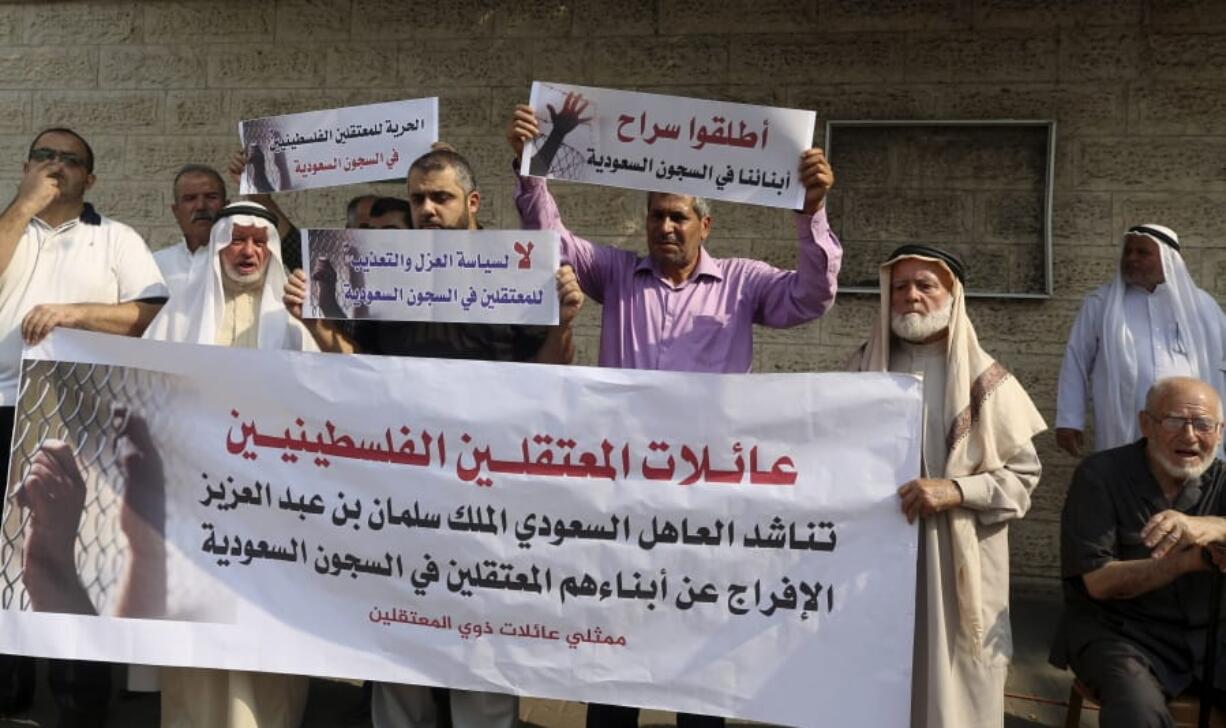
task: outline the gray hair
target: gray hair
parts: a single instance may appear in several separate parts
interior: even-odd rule
[[[172,186],[172,197],[177,204],[178,200],[178,183],[183,176],[191,174],[196,174],[208,176],[217,182],[224,200],[226,196],[226,186],[223,178],[219,172],[214,168],[208,165],[193,163],[189,163],[180,168],[173,179]]]
[[[706,218],[711,216],[710,202],[705,198],[697,196],[690,196],[692,212],[700,219]],[[649,192],[647,196],[647,204],[649,211],[653,195],[662,194],[667,194],[677,196],[686,196],[673,193],[653,192]]]
[[[1157,411],[1157,407],[1177,390],[1190,385],[1200,387],[1213,394],[1217,407],[1217,416],[1219,420],[1223,418],[1223,404],[1221,398],[1213,387],[1208,383],[1198,379],[1190,377],[1173,376],[1159,380],[1152,385],[1146,394],[1145,405],[1146,411],[1160,417],[1164,414]]]

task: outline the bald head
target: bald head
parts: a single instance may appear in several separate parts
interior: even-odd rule
[[[1145,405],[1148,412],[1159,414],[1169,409],[1174,409],[1187,405],[1194,405],[1205,408],[1221,421],[1223,414],[1222,403],[1219,395],[1211,385],[1199,379],[1188,377],[1171,377],[1157,381],[1148,391]]]
[[[1199,477],[1212,465],[1221,442],[1222,430],[1222,402],[1214,388],[1201,380],[1184,377],[1174,377],[1157,381],[1146,395],[1146,409],[1138,415],[1141,431],[1146,440],[1146,453],[1150,468],[1168,498],[1190,481]]]

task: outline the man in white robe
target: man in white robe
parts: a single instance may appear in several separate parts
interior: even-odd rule
[[[1153,223],[1131,227],[1124,236],[1120,265],[1115,278],[1088,295],[1072,328],[1059,377],[1056,426],[1057,445],[1074,457],[1084,451],[1087,402],[1093,407],[1094,452],[1129,444],[1140,437],[1136,413],[1144,408],[1145,394],[1157,380],[1177,376],[1188,376],[1206,381],[1222,394],[1223,340],[1226,317],[1210,295],[1195,285],[1181,256],[1179,238],[1173,230]]]
[[[256,203],[240,202],[223,207],[211,232],[206,256],[195,256],[184,290],[175,294],[146,330],[145,337],[159,340],[279,350],[317,350],[309,335],[281,304],[281,294],[286,282],[275,216]],[[162,669],[162,727],[167,728],[295,728],[301,724],[307,695],[308,677],[194,668]]]
[[[182,233],[182,237],[178,243],[154,252],[154,258],[172,297],[181,292],[187,282],[194,256],[198,253],[204,253],[208,246],[211,230],[219,212],[227,202],[224,180],[216,170],[205,165],[189,164],[181,168],[176,175],[172,184],[173,200],[170,209]]]
[[[1016,379],[981,348],[966,312],[962,281],[965,269],[957,258],[935,247],[911,245],[898,248],[881,267],[881,306],[879,323],[853,360],[855,370],[912,373],[924,376],[924,421],[921,477],[899,487],[901,506],[909,522],[917,522],[920,529],[911,724],[915,728],[1004,726],[1004,683],[1013,648],[1008,615],[1008,523],[1026,514],[1041,470],[1031,438],[1046,428],[1043,420]]]

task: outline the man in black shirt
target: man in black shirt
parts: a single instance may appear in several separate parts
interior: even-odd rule
[[[1226,465],[1215,457],[1222,438],[1222,403],[1210,384],[1191,378],[1169,378],[1154,384],[1139,415],[1143,440],[1090,456],[1076,469],[1062,514],[1061,558],[1066,606],[1051,653],[1052,664],[1072,668],[1079,678],[1097,692],[1102,706],[1099,724],[1106,728],[1117,726],[1174,726],[1165,701],[1187,690],[1202,672],[1208,622],[1219,617],[1221,605],[1209,605],[1211,569],[1226,564],[1216,545],[1226,541],[1226,518],[1222,518]],[[1226,667],[1216,669],[1217,688],[1226,687]]]
[[[560,309],[558,326],[533,326],[424,322],[303,320],[322,351],[479,360],[568,364],[574,359],[571,325],[584,299],[571,268],[563,267],[556,278]],[[478,230],[479,193],[469,165],[462,156],[450,149],[437,149],[417,159],[409,169],[408,190],[413,229]],[[372,720],[374,727],[407,726],[411,728],[433,728],[438,723],[428,688],[407,685],[375,684],[372,702]],[[515,696],[452,690],[450,701],[452,724],[457,728],[510,728],[518,723],[518,705]],[[284,302],[292,314],[300,319],[308,281],[302,269],[295,270],[285,288]]]

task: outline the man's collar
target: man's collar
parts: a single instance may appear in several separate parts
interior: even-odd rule
[[[1134,290],[1142,295],[1149,296],[1159,292],[1160,289],[1165,285],[1165,281],[1157,283],[1152,291],[1151,291],[1141,286],[1124,281],[1125,291]]]
[[[1185,513],[1191,512],[1201,501],[1203,485],[1212,478],[1217,477],[1218,471],[1222,466],[1221,460],[1215,459],[1201,476],[1186,481],[1175,498],[1173,502],[1166,503],[1157,474],[1152,470],[1156,466],[1151,462],[1147,447],[1147,439],[1143,437],[1133,444],[1135,448],[1134,452],[1155,490],[1161,502],[1155,501],[1158,505],[1166,506]]]
[[[700,247],[698,264],[688,280],[692,280],[703,276],[707,276],[719,281],[723,280],[724,276],[721,268],[716,260],[708,254],[705,247]],[[666,277],[659,271],[649,253],[639,258],[635,268],[635,273],[649,272],[660,278]]]
[[[177,244],[177,246],[182,248],[189,257],[195,256],[194,255],[203,251],[207,251],[210,247],[208,241],[207,241],[193,251],[187,242],[185,235],[181,235],[180,239]]]
[[[82,223],[95,226],[100,226],[102,222],[101,216],[90,203],[86,202],[84,205],[83,210],[79,218]]]
[[[1188,512],[1198,504],[1201,498],[1202,492],[1202,476],[1185,482],[1172,504],[1173,509],[1183,512]]]
[[[40,217],[36,216],[32,219],[50,230],[57,231],[69,228],[79,223],[95,226],[100,226],[102,222],[102,217],[89,202],[83,204],[83,210],[78,217],[69,219],[55,226],[52,226]]]

